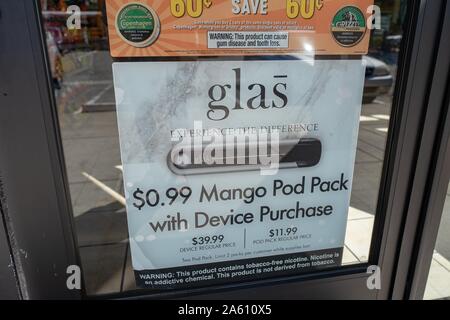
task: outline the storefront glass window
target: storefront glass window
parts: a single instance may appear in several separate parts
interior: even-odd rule
[[[47,47],[63,142],[76,230],[83,271],[88,294],[116,293],[136,289],[131,260],[120,149],[112,68],[112,60],[109,48],[105,0],[40,0],[47,43]],[[381,29],[372,31],[369,53],[362,58],[366,68],[354,176],[342,265],[365,263],[368,258],[376,209],[390,116],[407,2],[399,0],[374,1],[381,9]],[[81,11],[81,29],[68,30],[67,20],[70,15],[67,11],[70,6],[78,6]]]

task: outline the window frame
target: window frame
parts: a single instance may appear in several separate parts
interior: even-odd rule
[[[72,299],[91,298],[146,299],[161,298],[260,299],[264,298],[281,299],[319,298],[324,299],[383,299],[404,297],[408,282],[404,275],[409,273],[411,261],[404,259],[414,244],[419,221],[417,207],[422,207],[423,197],[413,198],[412,194],[416,195],[427,186],[427,176],[433,161],[421,151],[431,142],[434,146],[438,124],[434,116],[442,106],[430,104],[430,92],[441,83],[432,82],[438,49],[446,2],[442,0],[414,0],[409,2],[408,21],[405,30],[391,115],[384,165],[368,263],[346,266],[316,273],[195,289],[153,293],[143,290],[91,297],[87,297],[84,291],[68,290],[66,284],[66,267],[75,264],[81,266],[74,229],[74,224],[57,111],[52,89],[43,28],[40,13],[40,0],[11,0],[0,2],[0,43],[5,45],[0,55],[0,66],[9,77],[0,78],[0,90],[6,93],[0,99],[0,167],[3,173],[0,179],[4,186],[3,213],[14,258],[17,279],[22,297],[31,299],[62,298]],[[366,285],[368,265],[381,266],[381,290],[368,290]],[[39,220],[34,213],[39,211]],[[27,94],[22,94],[25,86]],[[27,161],[32,156],[32,163]]]

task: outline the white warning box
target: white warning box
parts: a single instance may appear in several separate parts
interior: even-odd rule
[[[214,31],[209,31],[207,35],[208,39],[208,49],[242,49],[281,48],[289,48],[289,32],[236,32]]]

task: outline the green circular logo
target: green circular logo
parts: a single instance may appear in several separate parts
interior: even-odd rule
[[[338,11],[334,17],[332,23],[331,28],[331,32],[336,42],[340,45],[346,47],[350,47],[354,46],[360,42],[363,38],[366,32],[366,23],[365,16],[359,8],[352,6],[346,6]]]
[[[160,31],[160,23],[156,14],[152,8],[140,3],[132,3],[126,5],[120,9],[116,19],[116,29],[121,38],[130,45],[140,48],[148,46],[155,42],[159,35]]]

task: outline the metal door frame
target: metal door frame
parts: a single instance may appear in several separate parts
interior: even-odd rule
[[[437,147],[443,104],[430,98],[432,93],[441,92],[447,87],[436,74],[435,66],[442,54],[438,54],[441,41],[441,29],[444,22],[448,23],[449,4],[444,0],[412,0],[409,5],[409,20],[406,26],[396,85],[379,197],[370,254],[369,263],[309,274],[189,290],[152,294],[144,290],[106,296],[113,298],[145,298],[278,299],[383,299],[411,297],[408,290],[420,287],[423,281],[411,276],[417,237],[425,203],[428,199],[429,174],[435,162],[436,151],[426,154],[430,146]],[[79,299],[85,297],[84,292],[68,290],[66,286],[66,268],[70,265],[80,265],[73,227],[73,217],[55,101],[52,93],[45,41],[43,34],[38,0],[7,0],[0,2],[0,183],[4,187],[1,202],[1,212],[8,236],[8,245],[12,253],[18,286],[17,297],[28,299],[64,298]],[[381,290],[367,290],[368,265],[378,265],[381,269]],[[435,173],[438,177],[444,168],[438,168]],[[420,297],[420,290],[416,289],[415,297]],[[419,284],[411,286],[413,280]]]
[[[406,281],[406,289],[404,298],[415,299],[422,299],[424,294],[440,224],[450,180],[450,38],[447,33],[442,32],[438,55],[436,59],[436,63],[439,67],[434,74],[433,82],[444,84],[440,86],[435,86],[430,94],[430,100],[429,104],[442,105],[439,115],[434,115],[434,120],[437,127],[437,133],[434,145],[427,147],[434,149],[429,152],[432,156],[431,170],[428,177],[427,184],[424,191],[425,195],[418,221],[414,244],[410,260],[402,262],[409,265],[409,270]],[[442,30],[450,30],[450,4],[448,4],[446,10]]]
[[[13,257],[12,256],[11,247],[6,234],[5,226],[1,217],[0,218],[0,285],[0,300],[14,300],[20,298],[20,293],[18,289],[18,284],[16,281]],[[1,186],[0,184],[0,198],[1,196]]]

